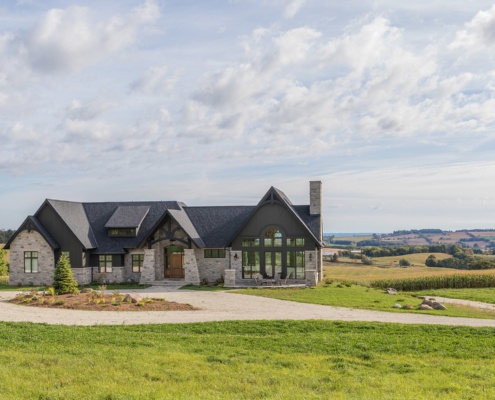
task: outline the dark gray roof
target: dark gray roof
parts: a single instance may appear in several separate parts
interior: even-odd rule
[[[90,249],[96,248],[98,245],[87,217],[82,203],[47,199],[46,201],[51,205],[85,248]]]
[[[117,208],[108,221],[105,225],[106,228],[139,228],[142,222],[148,213],[150,208],[149,206],[126,205],[124,206],[118,206]]]
[[[185,210],[189,218],[196,228],[197,231],[202,238],[206,247],[219,248],[226,247],[239,227],[243,225],[246,220],[254,209],[254,206],[214,206],[212,207],[186,207]]]
[[[95,254],[124,254],[125,250],[138,247],[146,238],[159,220],[163,217],[167,210],[177,210],[181,208],[178,203],[174,201],[161,201],[157,202],[118,202],[96,203],[82,203],[90,224],[93,230],[98,245]],[[150,209],[142,222],[140,229],[136,237],[122,238],[109,237],[107,233],[106,224],[119,207],[146,207]]]
[[[321,230],[320,226],[321,222],[321,217],[318,215],[310,215],[310,205],[296,205],[292,207],[297,214],[300,218],[305,224],[316,238],[320,237]]]
[[[182,228],[185,232],[198,247],[201,248],[206,247],[203,240],[198,233],[195,227],[189,218],[185,210],[181,208],[180,210],[175,210],[169,209],[168,212],[171,216]]]
[[[61,248],[59,245],[49,232],[47,231],[38,219],[34,216],[28,216],[14,234],[9,240],[4,247],[6,249],[10,249],[10,245],[17,235],[24,230],[34,230],[40,233],[53,250]]]

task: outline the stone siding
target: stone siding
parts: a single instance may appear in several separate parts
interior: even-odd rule
[[[196,249],[194,252],[198,267],[199,272],[200,280],[207,279],[211,284],[224,276],[224,270],[229,268],[229,252],[227,248],[226,252],[226,256],[223,258],[204,258],[204,249]]]
[[[92,269],[90,268],[74,268],[72,269],[73,275],[74,277],[79,284],[80,285],[86,285],[91,283],[92,281]]]
[[[103,284],[118,283],[124,282],[124,267],[116,267],[112,267],[112,272],[108,272],[102,273],[99,272],[99,267],[93,267],[93,278],[95,282]]]
[[[318,270],[319,270],[318,255],[319,251],[305,251],[305,274],[306,284],[309,286],[316,286],[319,279],[319,275]]]
[[[155,279],[155,267],[156,249],[145,249],[144,252],[145,255],[141,274],[140,275],[140,279],[139,283],[142,284],[152,283]]]
[[[30,232],[24,230],[17,235],[10,247],[10,261],[9,284],[13,286],[18,285],[42,285],[51,286],[53,283],[54,272],[55,266],[54,251],[41,235],[37,232],[33,230]],[[34,251],[38,252],[38,273],[24,273],[24,251]]]

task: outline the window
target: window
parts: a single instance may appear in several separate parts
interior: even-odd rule
[[[205,249],[204,252],[204,258],[225,258],[225,249]]]
[[[112,255],[99,255],[99,269],[100,273],[105,273],[112,272]]]
[[[304,247],[305,241],[305,239],[303,238],[288,238],[287,241],[287,246],[290,247]]]
[[[260,273],[260,252],[246,251],[242,251],[242,275],[243,279],[253,278],[256,274]]]
[[[259,247],[260,243],[260,239],[258,238],[245,238],[247,239],[242,239],[242,247]]]
[[[292,274],[291,279],[304,279],[305,275],[305,251],[287,251],[287,276],[291,276],[289,275]]]
[[[112,228],[108,230],[108,235],[112,237],[135,237],[136,235],[136,229],[132,228]]]
[[[273,229],[269,229],[271,230],[266,231],[264,237],[264,247],[282,247],[282,234],[279,230]]]
[[[27,251],[25,252],[24,253],[24,261],[25,273],[38,273],[38,252],[36,251]]]
[[[144,254],[133,254],[132,257],[132,272],[135,273],[140,273],[142,269],[144,260]]]

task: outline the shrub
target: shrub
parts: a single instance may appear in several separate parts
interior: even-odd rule
[[[70,293],[76,293],[78,290],[78,282],[74,279],[69,259],[66,255],[62,254],[59,259],[56,265],[55,270],[54,277],[53,286],[57,293],[61,294]]]
[[[431,254],[427,259],[426,258],[425,265],[429,267],[433,267],[437,266],[438,261],[435,255]]]
[[[9,265],[6,259],[5,258],[7,252],[3,249],[0,249],[0,276],[7,276],[8,274],[8,267]]]
[[[373,265],[373,260],[372,262],[371,258],[365,256],[361,258],[361,262],[365,265]]]
[[[405,258],[403,258],[399,260],[399,265],[402,267],[406,267],[411,266],[411,262],[407,259]]]

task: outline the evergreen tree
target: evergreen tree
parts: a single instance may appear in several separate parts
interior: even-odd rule
[[[55,270],[53,286],[58,294],[73,293],[78,292],[78,282],[74,279],[69,259],[66,255],[62,254],[59,259],[56,265]]]

